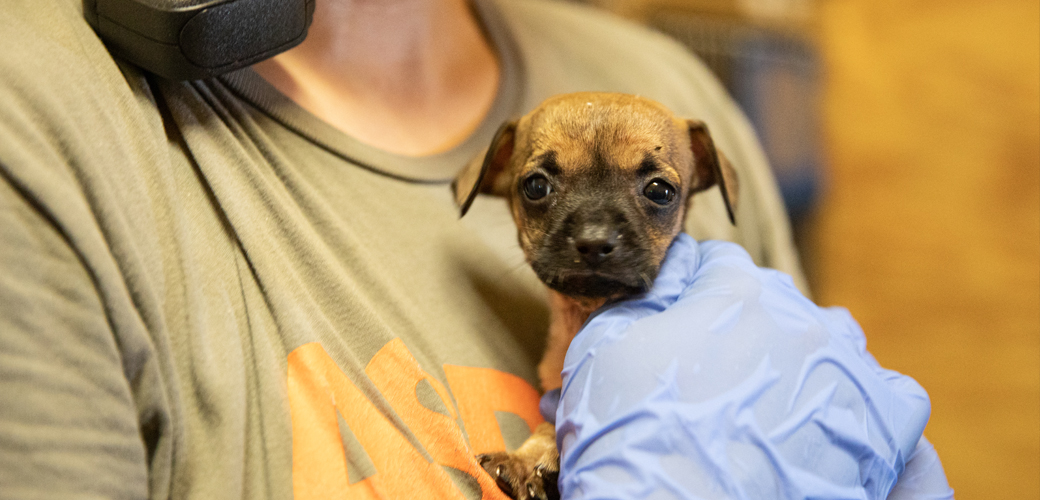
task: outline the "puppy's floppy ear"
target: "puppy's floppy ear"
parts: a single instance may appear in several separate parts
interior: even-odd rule
[[[517,122],[514,120],[503,123],[496,133],[484,157],[482,162],[475,160],[465,167],[457,176],[451,185],[456,204],[460,211],[460,217],[465,215],[478,193],[489,193],[498,194],[495,189],[498,177],[507,169],[514,147]]]
[[[695,163],[695,183],[691,188],[691,194],[708,189],[718,183],[730,221],[735,225],[735,210],[738,199],[738,183],[735,171],[727,160],[715,147],[706,125],[702,121],[692,120],[687,120],[689,135]]]

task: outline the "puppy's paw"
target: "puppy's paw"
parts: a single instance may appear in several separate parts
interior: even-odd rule
[[[554,445],[551,450],[547,450],[539,455],[503,452],[478,455],[477,460],[481,465],[496,482],[500,489],[514,500],[558,500],[560,496],[557,485],[559,470],[558,455]]]

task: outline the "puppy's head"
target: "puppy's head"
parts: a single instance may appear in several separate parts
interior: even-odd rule
[[[644,292],[652,284],[667,249],[681,228],[693,194],[719,184],[732,222],[736,196],[736,178],[727,161],[716,151],[704,123],[677,118],[661,104],[636,96],[606,93],[579,93],[553,97],[525,116],[501,127],[482,162],[475,162],[461,172],[452,185],[463,216],[479,192],[507,197],[519,234],[519,241],[527,260],[543,283],[565,295],[582,298],[616,297]]]

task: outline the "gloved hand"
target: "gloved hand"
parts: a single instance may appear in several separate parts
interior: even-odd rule
[[[736,244],[712,241],[700,243],[683,234],[671,248],[653,288],[647,295],[605,307],[591,318],[568,349],[555,419],[561,459],[560,488],[563,499],[619,498],[744,499],[876,499],[953,498],[937,455],[922,435],[931,408],[926,393],[913,379],[881,368],[866,350],[864,334],[845,309],[817,307],[796,289],[787,275],[755,266],[745,251]],[[551,393],[542,405],[552,407]]]

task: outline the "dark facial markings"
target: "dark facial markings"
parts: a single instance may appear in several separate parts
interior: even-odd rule
[[[570,296],[599,297],[621,296],[639,293],[649,287],[658,272],[659,257],[671,239],[685,205],[680,202],[682,180],[669,162],[673,160],[659,144],[606,145],[598,144],[583,151],[567,149],[544,150],[528,158],[514,187],[515,208],[521,219],[522,244],[529,261],[538,277],[553,289]]]
[[[557,155],[555,151],[549,151],[544,153],[535,159],[541,169],[545,171],[550,177],[554,177],[560,175],[561,169],[557,162]]]
[[[648,153],[644,157],[636,171],[637,178],[644,178],[658,171],[658,167],[657,162],[652,155]]]
[[[657,273],[659,263],[652,257],[678,212],[678,190],[674,187],[670,171],[663,167],[652,151],[647,151],[639,164],[626,167],[611,161],[612,157],[592,150],[583,165],[559,165],[557,156],[551,152],[535,156],[528,164],[532,166],[518,181],[518,193],[526,215],[524,229],[529,247],[525,249],[536,274],[553,289],[570,296],[601,297],[638,294],[649,287]]]

